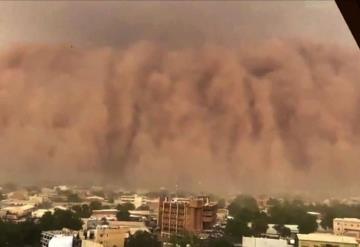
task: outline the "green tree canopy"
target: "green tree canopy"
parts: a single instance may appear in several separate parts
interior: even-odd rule
[[[225,228],[225,234],[231,238],[237,241],[241,241],[243,236],[250,236],[251,234],[251,230],[249,227],[247,222],[240,219],[234,218],[236,219],[229,220]]]
[[[138,231],[131,235],[130,235],[127,241],[126,246],[127,247],[160,247],[161,245],[161,243],[157,240],[155,236],[145,231]]]

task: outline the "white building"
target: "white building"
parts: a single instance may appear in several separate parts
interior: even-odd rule
[[[242,240],[242,246],[245,247],[283,247],[294,246],[289,244],[288,245],[288,241],[283,239],[275,239],[265,238],[247,237],[243,237]]]
[[[355,237],[359,243],[360,241],[360,219],[354,218],[336,218],[334,219],[333,220],[333,230],[335,235],[339,235]]]
[[[115,199],[115,204],[119,204],[130,203],[134,204],[135,208],[137,208],[144,204],[145,204],[145,198],[136,194],[131,194],[133,195],[124,195],[120,196],[116,201]]]
[[[54,209],[38,209],[34,211],[31,214],[32,218],[36,218],[38,219],[42,217],[46,212],[49,212],[53,214],[54,213]]]
[[[50,231],[45,231],[41,233],[41,237],[40,244],[41,242],[41,247],[80,247],[81,245],[81,241],[78,237],[77,239],[78,232],[69,230],[70,229],[62,229],[64,230]]]

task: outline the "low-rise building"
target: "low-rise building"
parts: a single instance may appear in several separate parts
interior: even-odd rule
[[[115,204],[118,204],[131,203],[137,208],[144,204],[145,204],[145,198],[136,194],[132,194],[130,195],[123,195],[119,197],[119,198],[115,200]]]
[[[85,198],[86,201],[91,202],[103,202],[106,200],[102,197],[98,196],[89,196]]]
[[[109,227],[122,228],[128,228],[130,234],[133,234],[138,231],[143,231],[150,232],[149,228],[146,226],[144,222],[136,221],[120,221],[114,220],[116,221],[108,221],[107,223]],[[82,218],[83,224],[84,222],[83,227],[82,227],[84,231],[93,230],[102,225],[103,223],[104,222],[100,219],[90,218]]]
[[[91,218],[99,219],[103,219],[104,218],[109,221],[116,220],[117,220],[116,215],[118,211],[117,209],[101,209],[99,210],[93,210],[92,213]]]
[[[287,247],[294,246],[295,242],[291,244],[288,240],[282,239],[261,238],[252,237],[243,237],[242,240],[242,246],[245,247]]]
[[[3,219],[11,221],[16,222],[24,221],[27,217],[31,216],[32,211],[36,210],[35,209],[35,206],[31,204],[26,204],[28,205],[15,206],[11,206],[0,209],[0,216],[1,214]]]
[[[217,221],[221,223],[226,222],[227,219],[229,215],[229,210],[224,208],[220,208],[222,209],[218,209],[216,214],[217,216]]]
[[[125,243],[125,240],[128,236],[130,231],[128,227],[124,227],[105,225],[98,225],[95,229],[86,231],[85,236],[85,240],[83,246],[98,246],[92,244],[94,243],[100,244],[104,247],[124,247]]]
[[[333,220],[333,230],[335,235],[339,235],[355,237],[359,243],[360,241],[360,219],[356,218],[336,218],[334,219]]]
[[[41,234],[41,238],[40,242],[42,247],[81,247],[81,240],[77,231],[73,231],[68,229],[62,229],[64,230],[48,231],[43,231]]]
[[[342,236],[335,235],[331,234],[319,233],[312,233],[310,234],[297,234],[298,244],[299,247],[358,247],[358,243],[354,237]]]
[[[82,240],[82,244],[81,247],[104,247],[104,245],[96,242],[93,240]]]
[[[31,213],[31,217],[35,219],[40,219],[45,213],[49,212],[53,214],[55,210],[53,209],[38,209],[36,210]]]
[[[268,227],[264,235],[271,238],[276,238],[280,236],[280,234],[276,228],[276,224],[268,224]],[[298,225],[292,224],[285,224],[284,227],[289,229],[291,235],[294,236],[299,233],[299,229]]]

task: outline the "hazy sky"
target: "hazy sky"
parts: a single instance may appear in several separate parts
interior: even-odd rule
[[[293,189],[328,191],[352,190],[358,191],[357,182],[358,162],[360,158],[360,112],[358,108],[360,100],[360,65],[358,49],[334,1],[184,1],[86,2],[0,1],[0,181],[11,178],[31,180],[55,179],[60,182],[101,180],[133,187],[181,186],[194,189],[275,191]]]
[[[79,45],[103,45],[116,46],[127,45],[144,39],[161,41],[168,45],[188,45],[201,44],[205,42],[219,42],[227,44],[235,44],[242,40],[250,38],[254,39],[274,37],[297,37],[325,41],[329,43],[335,42],[352,46],[356,46],[334,1],[327,1],[200,1],[160,1],[110,2],[92,1],[66,2],[56,1],[12,1],[0,3],[0,45],[5,45],[21,42],[31,42],[54,43],[61,42]]]

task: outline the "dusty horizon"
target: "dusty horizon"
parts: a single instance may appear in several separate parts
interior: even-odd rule
[[[334,3],[278,2],[271,5],[243,1],[236,3],[152,3],[141,4],[119,3],[76,3],[72,6],[67,3],[1,3],[0,36],[0,181],[31,182],[51,181],[89,183],[116,184],[129,188],[153,188],[178,186],[188,190],[263,192],[303,191],[313,193],[355,194],[360,192],[356,176],[360,153],[360,111],[358,107],[360,100],[360,54]],[[243,15],[239,16],[235,6]]]
[[[337,187],[346,183],[353,186],[359,153],[360,132],[357,126],[359,119],[357,106],[360,99],[358,84],[360,63],[358,54],[321,44],[294,40],[273,40],[250,45],[243,45],[236,49],[210,45],[197,49],[165,49],[153,42],[140,42],[126,49],[110,48],[82,49],[60,45],[28,45],[18,46],[1,52],[0,58],[1,106],[1,132],[2,138],[0,142],[3,174],[36,174],[37,178],[54,178],[78,179],[96,173],[112,181],[129,186],[181,184],[186,187],[203,185],[210,188],[219,186],[212,181],[220,182],[225,189],[240,186],[246,190],[271,186],[275,189],[285,187],[297,189],[309,189],[314,186]]]

